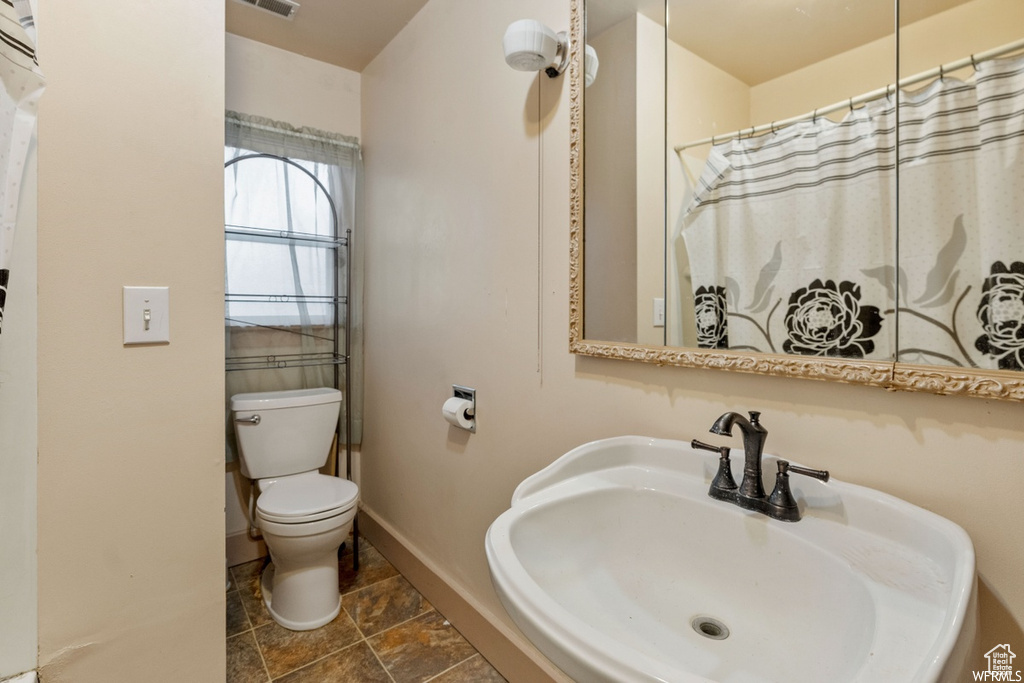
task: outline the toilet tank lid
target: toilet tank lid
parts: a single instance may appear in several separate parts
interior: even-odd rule
[[[268,410],[274,409],[306,406],[338,402],[342,401],[342,394],[336,388],[319,388],[262,392],[244,393],[232,395],[230,404],[233,411]]]

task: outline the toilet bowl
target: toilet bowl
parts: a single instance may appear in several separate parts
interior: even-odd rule
[[[256,482],[261,492],[256,502],[255,519],[270,552],[272,562],[261,576],[261,588],[264,602],[272,618],[281,625],[292,630],[310,630],[331,622],[340,611],[340,597],[338,583],[338,550],[349,534],[356,512],[357,486],[350,481],[313,472],[274,480]]]
[[[340,409],[341,393],[331,388],[238,394],[232,397],[242,474],[254,480],[253,525],[261,531],[272,559],[261,578],[262,597],[272,618],[286,628],[299,631],[315,629],[333,620],[340,611],[337,551],[350,532],[357,509],[358,487],[346,479],[320,474],[318,469],[326,464]]]

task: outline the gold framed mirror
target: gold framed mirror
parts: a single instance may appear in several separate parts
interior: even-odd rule
[[[1018,401],[1024,401],[1024,371],[906,362],[913,354],[901,354],[895,348],[888,357],[843,357],[686,346],[671,346],[642,339],[619,341],[588,334],[584,321],[587,304],[585,298],[587,275],[584,269],[587,239],[585,213],[585,179],[586,155],[584,129],[585,0],[570,0],[571,11],[569,80],[570,84],[570,351],[577,355],[644,362],[659,365],[712,369],[875,386],[890,390],[912,391]],[[884,313],[891,319],[906,313],[894,294]],[[904,73],[897,73],[894,63],[893,72],[902,88]],[[954,277],[947,273],[946,289],[952,289]],[[605,280],[603,273],[594,273],[594,281]],[[598,248],[591,235],[591,249]],[[974,289],[976,295],[982,290],[980,285]],[[666,139],[667,152],[672,147]],[[894,1],[894,12],[900,11]],[[1010,271],[1010,258],[1005,268]],[[900,270],[897,262],[892,270]],[[902,0],[909,5],[914,1]]]

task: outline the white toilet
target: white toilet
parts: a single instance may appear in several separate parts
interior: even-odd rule
[[[358,486],[346,479],[320,474],[317,470],[326,463],[338,420],[342,396],[336,388],[312,389],[236,394],[231,399],[242,474],[254,481],[255,511],[252,522],[262,533],[273,560],[261,577],[262,596],[272,618],[286,628],[299,631],[315,629],[335,619],[340,609],[337,551],[350,532],[357,508]]]

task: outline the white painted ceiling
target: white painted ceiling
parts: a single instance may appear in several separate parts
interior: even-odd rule
[[[895,22],[895,0],[668,0],[669,38],[752,86],[892,33]],[[293,20],[286,20],[234,0],[225,0],[228,32],[295,53],[360,72],[429,0],[298,0],[300,7]],[[594,35],[637,11],[663,25],[666,13],[664,0],[587,0],[587,30]],[[901,24],[906,24],[970,0],[901,0]]]
[[[425,4],[429,0],[297,0],[300,6],[293,19],[287,20],[233,0],[225,0],[227,32],[360,73]]]

